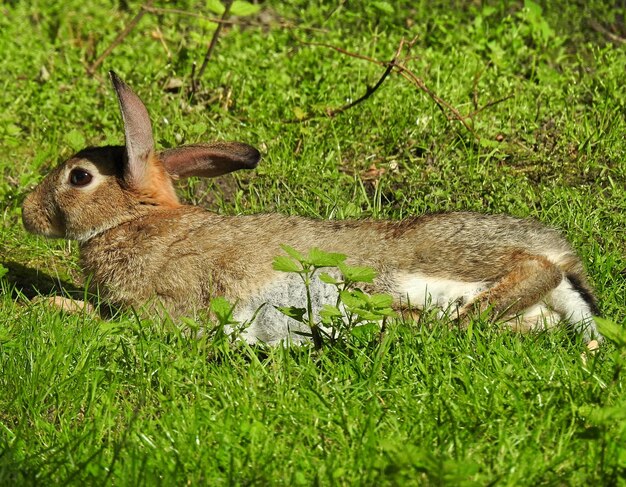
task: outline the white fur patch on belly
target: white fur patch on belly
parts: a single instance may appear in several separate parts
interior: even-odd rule
[[[472,300],[479,294],[487,289],[490,286],[484,282],[469,282],[440,278],[414,273],[410,274],[406,273],[396,276],[397,284],[397,292],[401,300],[408,300],[411,306],[422,309],[430,306],[434,306],[446,309],[454,304],[461,306]]]
[[[290,307],[307,308],[307,298],[305,286],[300,276],[296,274],[276,274],[276,280],[262,289],[254,296],[237,304],[233,318],[240,323],[249,324],[240,337],[250,343],[263,342],[268,344],[291,343],[301,343],[309,340],[310,330],[307,324],[300,323],[278,311],[275,307]],[[491,287],[492,283],[479,281],[471,282],[427,276],[419,273],[399,273],[394,276],[396,285],[393,293],[396,303],[406,304],[421,309],[432,307],[440,308],[440,316],[445,316],[472,301],[480,294]],[[552,327],[562,319],[567,319],[588,339],[599,336],[589,306],[566,278],[562,283],[544,297],[542,301],[530,306],[516,317],[510,316],[508,321],[515,321],[520,330],[537,330]],[[310,283],[311,303],[315,322],[319,321],[318,314],[324,304],[336,305],[338,294],[334,286],[326,284],[314,277]]]
[[[307,308],[306,288],[300,276],[295,274],[283,274],[275,281],[261,290],[258,294],[236,306],[233,318],[240,323],[252,323],[242,332],[242,338],[249,343],[263,342],[269,344],[277,344],[283,341],[294,343],[299,343],[309,340],[301,333],[310,334],[310,330],[308,326],[288,317],[274,307],[290,307]],[[334,286],[324,283],[314,276],[310,285],[311,300],[313,314],[316,321],[319,312],[324,304],[336,304],[338,293]]]

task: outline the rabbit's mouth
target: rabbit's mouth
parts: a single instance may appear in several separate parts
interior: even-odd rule
[[[61,238],[65,237],[64,227],[61,216],[54,208],[40,202],[36,191],[29,194],[25,200],[22,209],[22,218],[23,224],[26,230],[31,233],[51,238]]]

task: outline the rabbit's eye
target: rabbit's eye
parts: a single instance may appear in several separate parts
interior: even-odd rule
[[[74,186],[85,186],[92,181],[92,175],[88,172],[82,169],[78,168],[72,170],[69,177],[70,183]]]

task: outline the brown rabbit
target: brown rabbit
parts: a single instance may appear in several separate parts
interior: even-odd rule
[[[22,208],[25,229],[37,234],[78,240],[81,266],[106,300],[114,305],[142,307],[148,304],[176,316],[208,308],[211,298],[221,295],[238,304],[234,318],[245,322],[254,319],[244,332],[246,340],[274,343],[284,340],[300,341],[301,326],[270,305],[302,306],[306,295],[298,276],[275,271],[271,266],[283,243],[302,251],[315,247],[348,255],[351,263],[373,267],[379,272],[370,290],[392,294],[398,309],[437,306],[463,323],[475,312],[489,311],[496,318],[519,330],[542,329],[566,320],[588,340],[599,337],[593,318],[598,311],[581,262],[561,234],[532,220],[464,212],[426,215],[401,221],[322,221],[272,214],[245,216],[221,216],[178,201],[172,180],[193,175],[211,177],[237,170],[255,168],[260,158],[258,150],[238,142],[185,146],[156,153],[149,116],[141,100],[114,72],[110,72],[124,122],[126,145],[84,149],[51,172],[26,199]],[[336,299],[334,288],[314,279],[311,289],[314,310]]]

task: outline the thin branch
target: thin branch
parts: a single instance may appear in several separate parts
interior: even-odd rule
[[[430,97],[438,106],[443,113],[447,110],[452,113],[454,119],[458,120],[477,140],[481,140],[479,136],[469,124],[464,116],[456,108],[440,97],[425,84],[424,81],[403,65],[396,65],[396,67],[403,77],[411,82]]]
[[[386,62],[367,56],[358,53],[354,53],[346,50],[337,46],[325,43],[304,41],[296,36],[296,40],[300,43],[307,46],[318,47],[322,47],[334,50],[342,54],[359,59],[365,60],[371,63],[376,64],[383,66],[387,64]]]
[[[192,84],[193,88],[197,84],[197,80],[202,77],[205,70],[211,57],[213,51],[217,43],[218,38],[224,24],[222,23],[218,23],[211,40],[206,53],[202,64],[197,76],[196,80]],[[225,20],[229,17],[232,4],[234,0],[226,0],[224,6],[225,8],[221,18],[221,20]]]
[[[198,76],[191,78],[191,97],[195,94],[198,89],[198,82],[204,73],[204,71],[209,64],[213,50],[217,44],[217,40],[224,25],[223,23],[218,23],[210,43],[204,56],[204,61],[202,61],[202,65],[198,71]],[[230,8],[233,4],[233,0],[226,0],[221,20],[226,20],[230,14]],[[194,64],[194,72],[195,70],[195,62]]]
[[[148,12],[158,14],[171,14],[194,17],[210,22],[219,24],[234,25],[240,24],[241,22],[234,20],[230,20],[222,18],[211,17],[201,14],[194,12],[187,11],[179,9],[169,8],[164,8],[148,6],[144,6],[143,9]]]
[[[168,58],[168,59],[172,59],[172,54],[168,47],[167,43],[163,34],[157,24],[157,26],[155,27],[156,35],[155,39],[159,40],[165,51]]]
[[[482,75],[482,71],[479,71],[475,73],[473,83],[472,96],[472,100],[473,106],[475,111],[479,109],[478,98],[478,85],[480,78]]]
[[[336,109],[327,111],[328,116],[332,117],[345,111],[364,101],[368,98],[381,86],[384,81],[392,71],[395,65],[395,60],[389,61],[389,63],[385,71],[381,77],[378,81],[374,86],[367,86],[366,91],[362,96],[355,100],[343,106]]]
[[[606,36],[611,40],[616,43],[621,44],[626,44],[626,39],[615,34],[611,32],[595,20],[590,20],[589,23],[590,27],[600,33]]]
[[[369,98],[381,85],[392,71],[395,65],[395,59],[390,61],[384,73],[383,74],[374,86],[367,86],[364,94],[357,99],[345,105],[335,109],[328,109],[325,111],[325,115],[331,118],[353,107]],[[311,114],[301,118],[286,120],[285,123],[299,123],[319,117],[321,114]]]
[[[375,84],[374,86],[367,86],[364,94],[357,99],[343,106],[333,109],[327,109],[324,114],[329,117],[333,117],[349,109],[366,100],[375,93],[395,67],[397,59],[404,48],[405,40],[402,39],[396,52],[391,61],[385,63],[372,59],[376,64],[387,65],[387,66],[383,74]],[[284,123],[299,123],[310,120],[319,116],[318,114],[312,114],[302,118],[287,120]],[[324,47],[328,46],[340,51],[344,51],[340,48],[337,48],[333,46],[324,45]],[[362,56],[355,53],[354,57],[362,58]],[[345,50],[345,54],[350,55],[354,55]],[[307,43],[312,45],[314,43]]]
[[[483,111],[488,108],[496,105],[512,98],[516,95],[512,93],[508,95],[498,99],[490,101],[484,105],[476,109],[467,116],[467,118],[472,118]]]
[[[88,67],[87,71],[88,75],[92,76],[96,70],[113,50],[118,45],[126,38],[135,27],[148,10],[145,9],[150,7],[155,0],[147,0],[139,9],[139,10],[135,16],[128,24],[122,32],[121,31],[114,40],[96,60]]]

